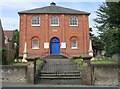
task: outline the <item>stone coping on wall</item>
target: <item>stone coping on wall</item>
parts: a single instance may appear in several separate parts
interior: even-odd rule
[[[103,67],[101,66],[106,67],[114,67],[112,66],[116,67],[114,66],[118,67],[120,65],[118,64],[91,64],[92,67],[96,66],[97,67],[101,67],[99,66]]]
[[[4,67],[9,68],[14,68],[17,67],[15,68],[26,67],[27,69],[27,65],[2,65],[2,68],[6,68]]]
[[[94,67],[101,68],[116,68],[119,72],[120,69],[119,64],[91,64],[91,68],[94,69]]]

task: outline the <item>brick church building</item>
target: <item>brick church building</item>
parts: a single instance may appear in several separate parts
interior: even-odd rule
[[[43,57],[49,55],[62,55],[68,57],[76,57],[84,55],[89,54],[89,46],[90,42],[89,31],[89,24],[88,17],[90,13],[82,11],[72,9],[58,6],[53,2],[48,6],[24,11],[18,12],[20,17],[20,41],[19,52],[19,56],[23,57],[23,53],[26,49],[28,57],[29,56],[36,56]]]

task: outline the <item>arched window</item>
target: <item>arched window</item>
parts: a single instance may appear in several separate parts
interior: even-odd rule
[[[53,26],[59,26],[59,18],[56,16],[52,16],[50,20],[50,25]]]
[[[40,17],[38,16],[33,16],[32,19],[32,26],[40,26]]]
[[[38,40],[32,40],[32,49],[38,49],[39,48],[38,45]]]
[[[78,41],[77,37],[72,37],[71,40],[71,48],[73,49],[77,49],[78,47]]]
[[[32,38],[32,49],[39,49],[39,41],[37,37],[33,37],[35,38]]]
[[[70,26],[78,26],[78,20],[76,16],[71,16],[70,19]]]

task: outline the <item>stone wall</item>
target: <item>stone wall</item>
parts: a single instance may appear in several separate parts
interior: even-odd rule
[[[92,74],[93,83],[94,85],[107,86],[115,86],[119,84],[118,79],[118,67],[119,69],[118,65],[114,65],[110,64],[108,65],[92,65],[92,69],[93,71],[92,72],[93,76]]]
[[[3,66],[2,67],[2,82],[4,83],[8,82],[15,83],[19,82],[17,83],[26,83],[27,81],[27,66],[13,66],[9,65],[5,65]]]

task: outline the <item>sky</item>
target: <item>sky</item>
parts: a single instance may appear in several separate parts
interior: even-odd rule
[[[8,0],[10,1],[6,0],[2,0],[0,3],[0,16],[2,23],[3,29],[6,30],[12,30],[19,29],[19,16],[18,12],[31,9],[36,8],[44,7],[45,6],[49,6],[51,2],[55,2],[56,4],[56,5],[69,8],[78,10],[83,11],[85,11],[91,13],[89,16],[89,27],[93,29],[93,32],[96,36],[97,34],[97,30],[98,29],[94,28],[95,24],[96,23],[92,20],[96,18],[96,12],[99,7],[99,5],[100,5],[104,2],[106,1],[104,0]]]

